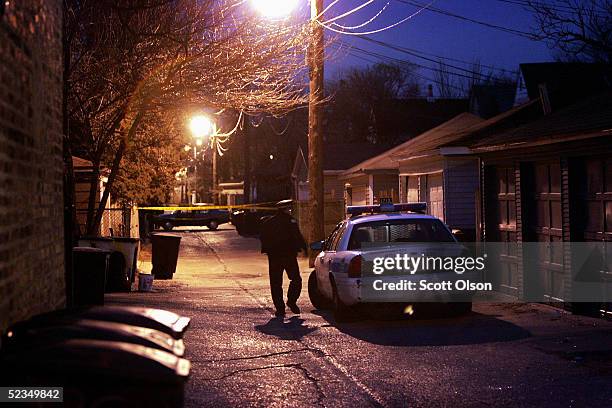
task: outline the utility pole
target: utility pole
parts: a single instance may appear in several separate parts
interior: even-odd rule
[[[251,188],[251,164],[250,139],[251,135],[250,128],[250,120],[247,116],[244,121],[243,134],[244,139],[243,150],[244,169],[243,200],[244,204],[250,204],[251,202],[250,192]]]
[[[194,193],[191,204],[194,204],[198,202],[197,198],[198,194],[197,192],[198,188],[197,178],[198,178],[197,154],[197,142],[194,146]]]
[[[308,139],[308,177],[309,191],[310,229],[308,233],[308,240],[312,242],[324,239],[324,194],[323,171],[323,111],[322,102],[324,98],[324,36],[323,27],[315,21],[323,17],[319,14],[323,11],[323,0],[311,0],[310,44],[308,50],[309,75],[310,79]]]
[[[219,195],[217,189],[217,150],[216,141],[214,141],[212,149],[212,194],[213,204],[218,205],[219,203]]]

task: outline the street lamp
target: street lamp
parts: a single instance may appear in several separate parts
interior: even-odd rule
[[[192,134],[195,139],[194,152],[194,190],[195,192],[192,198],[192,205],[199,201],[197,201],[197,146],[202,146],[205,138],[214,136],[215,130],[215,125],[207,116],[201,115],[197,115],[191,118],[189,125]],[[215,167],[215,157],[213,157],[213,190],[215,189],[214,180],[216,170]],[[214,149],[213,154],[214,156]]]
[[[310,227],[308,233],[308,239],[312,242],[324,239],[324,201],[323,168],[323,114],[322,103],[324,99],[324,37],[323,26],[317,22],[323,11],[324,0],[310,0],[311,8],[311,17],[310,38],[307,57],[310,81],[309,88],[308,152],[308,173],[310,220]],[[297,0],[250,0],[260,13],[268,17],[277,18],[281,16],[280,11],[286,15],[291,12],[297,3]]]
[[[252,0],[253,7],[260,13],[265,16],[269,18],[276,19],[284,18],[290,14],[294,10],[298,3],[298,0]]]
[[[205,138],[209,136],[213,133],[213,124],[211,120],[206,116],[202,115],[198,115],[191,118],[190,123],[190,129],[192,133],[196,140]]]

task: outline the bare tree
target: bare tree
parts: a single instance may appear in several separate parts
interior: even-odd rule
[[[466,96],[466,91],[463,84],[459,78],[453,74],[453,73],[443,61],[439,61],[437,68],[433,71],[439,98],[460,98]]]
[[[558,0],[552,3],[539,0],[526,0],[527,7],[535,16],[537,27],[535,32],[539,39],[548,41],[551,48],[558,50],[560,59],[564,60],[577,61],[612,63],[612,0]]]
[[[486,71],[479,60],[475,60],[469,68],[451,67],[446,64],[442,61],[439,61],[438,66],[434,71],[434,77],[437,87],[439,96],[443,98],[463,98],[468,97],[475,86],[480,85],[499,85],[516,84],[516,80],[511,72],[502,71],[496,72],[492,70]]]
[[[306,96],[303,91],[305,35],[308,27],[291,20],[271,24],[260,19],[242,6],[242,0],[65,0],[68,18],[65,44],[69,49],[68,97],[71,134],[78,151],[84,151],[98,173],[103,162],[110,168],[107,186],[100,201],[96,204],[96,181],[92,179],[87,226],[88,233],[96,233],[106,202],[121,168],[122,159],[140,137],[158,123],[160,116],[180,117],[203,108],[215,110],[233,109],[249,113],[264,111],[279,114],[306,103]]]
[[[402,65],[394,64],[379,63],[365,68],[353,68],[340,73],[339,78],[329,85],[328,89],[333,96],[330,106],[329,119],[334,121],[330,124],[328,133],[338,141],[366,141],[378,143],[393,141],[397,136],[384,127],[388,120],[385,116],[394,114],[398,99],[418,96],[420,91],[415,66],[407,63]]]

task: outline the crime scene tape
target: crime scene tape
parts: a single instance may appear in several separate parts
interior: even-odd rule
[[[216,205],[183,206],[160,206],[142,207],[138,207],[139,210],[173,211],[182,210],[186,211],[203,210],[230,210],[243,209],[266,210],[275,210],[278,208],[274,206],[275,202],[268,202],[264,203],[249,204],[235,205],[228,205],[224,206]]]

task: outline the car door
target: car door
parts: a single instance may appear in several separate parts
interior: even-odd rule
[[[181,210],[177,210],[172,213],[172,224],[175,226],[181,226],[185,225],[184,222],[185,212]]]
[[[319,285],[319,289],[326,297],[331,298],[332,296],[332,288],[329,276],[330,272],[330,266],[336,254],[336,248],[345,229],[345,223],[340,223],[329,236],[325,242],[324,249],[317,257],[318,266],[316,267],[317,273],[317,280]]]
[[[207,225],[210,218],[210,211],[208,210],[199,210],[195,212],[194,211],[194,215],[193,224],[197,226],[203,226]]]

